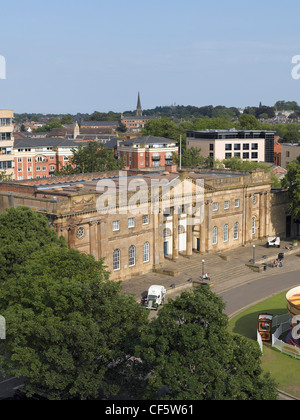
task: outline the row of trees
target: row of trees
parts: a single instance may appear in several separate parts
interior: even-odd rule
[[[234,128],[238,130],[267,130],[274,131],[276,136],[279,136],[283,142],[290,142],[294,143],[300,141],[300,124],[296,123],[282,124],[271,125],[271,124],[259,121],[254,115],[248,114],[242,114],[236,122],[227,117],[205,118],[201,118],[197,119],[192,122],[183,122],[177,123],[166,117],[159,119],[152,120],[147,123],[142,131],[142,135],[151,135],[165,137],[179,141],[181,135],[183,140],[183,145],[185,145],[186,133],[187,130],[198,131],[209,129],[227,129]]]
[[[190,120],[207,117],[209,118],[228,117],[232,119],[240,116],[240,110],[236,107],[228,107],[220,105],[216,106],[210,105],[199,107],[188,105],[189,106],[177,105],[173,105],[169,106],[158,106],[152,109],[148,109],[144,110],[144,115],[156,117],[166,117],[179,120],[184,119]],[[88,121],[119,121],[121,117],[121,113],[111,111],[107,112],[94,111],[92,114],[84,113],[78,113],[75,115],[68,114],[64,115],[56,114],[49,114],[45,115],[40,113],[31,113],[15,114],[15,122],[38,121],[42,118],[46,117],[52,119],[62,119],[67,118],[67,121],[73,120],[76,117]],[[258,107],[252,106],[247,106],[244,111],[244,113],[253,115],[257,118],[260,118],[264,113],[269,118],[273,118],[275,115],[275,111],[300,111],[300,107],[296,101],[286,101],[282,100],[277,102],[272,106],[267,106],[260,103]],[[123,114],[128,116],[135,115],[135,110],[131,111],[125,111]]]
[[[300,221],[300,155],[296,160],[291,162],[288,166],[288,170],[287,174],[282,183],[284,188],[288,189],[288,195],[290,206],[290,213],[294,216],[296,220]]]
[[[6,340],[0,341],[0,369],[3,374],[25,379],[24,391],[30,396],[35,393],[53,399],[83,399],[121,397],[131,399],[210,400],[230,399],[235,400],[277,399],[275,385],[269,375],[263,374],[260,362],[260,351],[257,344],[237,335],[231,335],[227,330],[228,320],[224,313],[224,302],[207,287],[201,287],[182,294],[159,311],[158,317],[150,321],[147,310],[138,304],[135,297],[122,293],[121,283],[111,282],[104,261],[96,261],[93,257],[67,248],[64,239],[57,237],[54,231],[49,228],[47,218],[27,208],[13,208],[0,215],[0,314],[6,318]]]

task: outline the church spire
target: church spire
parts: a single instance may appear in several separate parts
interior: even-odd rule
[[[138,91],[138,99],[137,104],[136,115],[137,117],[141,117],[142,115],[142,110],[140,98],[140,94]]]

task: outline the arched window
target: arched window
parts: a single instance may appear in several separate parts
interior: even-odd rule
[[[228,224],[226,224],[225,226],[224,224],[223,233],[223,242],[227,242],[228,240]]]
[[[234,225],[234,240],[237,240],[239,237],[239,224],[237,221]]]
[[[178,233],[180,234],[185,233],[185,229],[184,226],[179,226],[178,229]]]
[[[149,242],[145,242],[147,243],[144,243],[143,250],[143,262],[145,263],[150,261],[150,246]]]
[[[118,249],[114,250],[113,255],[113,270],[115,271],[120,270],[120,251],[121,250]]]
[[[216,227],[214,227],[212,233],[212,244],[215,245],[217,244],[218,228]]]
[[[166,237],[171,236],[171,230],[169,228],[165,228],[163,232],[165,238]]]
[[[135,245],[134,247],[133,245],[129,247],[129,267],[131,267],[135,265]]]

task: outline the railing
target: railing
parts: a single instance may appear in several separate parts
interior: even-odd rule
[[[273,317],[273,326],[280,326],[276,330],[272,336],[272,347],[274,347],[283,353],[294,357],[300,360],[300,348],[295,347],[297,346],[290,345],[280,340],[280,337],[286,332],[291,330],[292,326],[292,319],[289,313],[284,315]]]

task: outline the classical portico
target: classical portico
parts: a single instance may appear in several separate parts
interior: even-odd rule
[[[27,185],[27,181],[12,183],[1,183],[0,188],[0,203],[2,211],[11,206],[27,206],[35,209],[48,217],[50,225],[59,235],[64,237],[69,247],[91,255],[97,260],[104,259],[112,280],[126,280],[137,274],[147,273],[160,268],[169,260],[177,261],[181,256],[188,257],[194,254],[217,253],[249,244],[281,232],[285,233],[285,221],[283,215],[287,214],[287,204],[282,194],[282,201],[275,200],[271,188],[271,181],[269,175],[260,170],[251,173],[202,171],[195,171],[183,173],[140,174],[139,177],[147,184],[144,193],[151,189],[151,184],[154,180],[161,186],[158,195],[151,192],[140,211],[134,214],[135,205],[130,202],[136,191],[132,188],[128,193],[129,200],[126,205],[117,200],[115,212],[100,212],[96,202],[105,195],[97,190],[97,181],[85,181],[80,178],[84,175],[76,175],[77,184],[72,184],[69,178],[64,182],[40,187],[41,183]],[[109,182],[121,186],[123,180],[114,173]],[[157,200],[157,206],[153,208],[153,195]],[[200,183],[203,188],[197,189]],[[132,181],[128,176],[128,184]],[[135,175],[132,180],[138,180]]]

